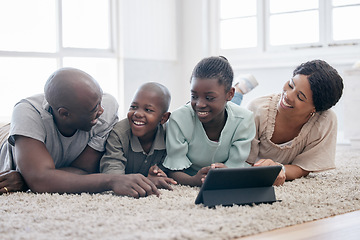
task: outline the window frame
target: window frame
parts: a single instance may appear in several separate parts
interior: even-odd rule
[[[64,59],[69,57],[88,58],[103,58],[114,59],[117,63],[116,71],[117,87],[117,96],[113,96],[119,101],[119,113],[124,111],[122,95],[123,97],[123,78],[121,69],[122,67],[122,60],[120,52],[120,30],[119,21],[120,3],[116,0],[107,0],[109,4],[108,14],[109,28],[109,48],[105,49],[87,48],[77,48],[63,47],[62,40],[62,0],[55,0],[54,16],[56,19],[56,28],[57,33],[56,38],[56,47],[55,52],[42,52],[20,51],[8,51],[0,50],[0,57],[21,58],[33,58],[56,59],[57,68],[65,67],[63,63]],[[0,115],[0,122],[9,121],[11,116],[4,115]]]
[[[274,46],[270,46],[269,41],[269,0],[257,0],[258,43],[257,47],[245,49],[220,49],[220,9],[220,0],[215,0],[210,2],[210,11],[209,15],[210,29],[209,35],[210,37],[211,55],[222,55],[227,57],[233,64],[235,69],[247,69],[269,67],[281,67],[292,66],[306,60],[318,58],[324,59],[334,64],[352,64],[357,61],[360,54],[360,39],[350,40],[335,41],[331,39],[332,35],[332,24],[328,24],[332,19],[332,2],[327,0],[319,0],[319,44],[303,44]]]

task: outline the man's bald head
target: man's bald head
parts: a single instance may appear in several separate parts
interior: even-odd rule
[[[73,68],[61,68],[52,74],[48,79],[44,87],[45,97],[48,102],[52,107],[56,109],[60,107],[70,108],[72,106],[76,106],[77,103],[82,104],[87,98],[97,96],[102,93],[101,89],[99,85],[93,77],[81,70]]]
[[[144,91],[150,91],[155,93],[161,100],[161,104],[162,104],[161,108],[163,109],[163,112],[167,112],[168,111],[171,99],[171,96],[169,90],[163,85],[159,83],[153,82],[149,82],[140,86],[137,92]]]

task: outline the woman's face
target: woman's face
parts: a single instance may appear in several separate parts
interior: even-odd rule
[[[278,105],[278,111],[287,114],[295,116],[304,117],[308,116],[313,112],[315,112],[315,107],[313,101],[312,93],[308,79],[306,75],[297,74],[284,84],[282,95]]]

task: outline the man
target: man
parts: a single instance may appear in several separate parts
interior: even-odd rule
[[[159,191],[152,182],[142,175],[138,174],[123,175],[103,174],[98,173],[99,161],[103,152],[106,139],[113,126],[118,120],[117,114],[118,106],[115,99],[109,95],[103,93],[97,82],[89,75],[81,70],[70,68],[62,68],[51,75],[45,84],[44,93],[27,98],[16,104],[14,108],[8,141],[1,146],[0,153],[0,168],[3,172],[0,176],[0,193],[23,190],[24,186],[23,179],[29,188],[35,192],[55,192],[60,193],[99,192],[113,190],[115,194],[141,197],[152,194],[159,195]],[[18,171],[7,171],[16,169]]]

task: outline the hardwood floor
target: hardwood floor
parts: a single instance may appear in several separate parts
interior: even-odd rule
[[[344,240],[342,239],[351,240],[360,240],[360,211],[355,211],[348,213],[315,221],[301,224],[279,229],[250,236],[241,238],[239,239],[244,240],[254,240],[265,239],[270,240],[274,239],[279,240],[337,240]]]

